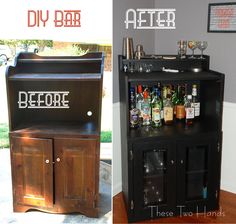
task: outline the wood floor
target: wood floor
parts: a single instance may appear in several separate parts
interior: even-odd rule
[[[201,214],[197,216],[195,215],[191,217],[180,217],[166,218],[162,218],[154,220],[143,221],[138,223],[236,223],[236,194],[233,194],[225,191],[221,191],[220,198],[221,215],[217,216],[211,215],[213,216],[207,216],[201,215]],[[125,209],[125,206],[122,193],[120,193],[113,197],[113,223],[127,223],[127,217]]]

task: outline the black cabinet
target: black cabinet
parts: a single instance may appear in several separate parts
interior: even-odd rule
[[[176,60],[153,59],[129,60],[123,59],[121,55],[119,58],[120,70],[119,76],[120,84],[120,96],[122,164],[122,188],[126,205],[129,222],[162,217],[166,217],[196,212],[203,212],[218,209],[219,203],[220,177],[221,157],[222,135],[222,117],[224,85],[224,74],[208,70],[209,68],[209,57],[205,60],[196,59]],[[186,127],[185,122],[174,121],[173,125],[164,125],[159,128],[141,126],[137,128],[130,128],[129,123],[129,89],[138,85],[152,86],[157,84],[158,81],[164,84],[185,84],[191,87],[193,84],[197,84],[201,106],[199,118],[195,120],[192,126]],[[140,63],[152,65],[153,71],[148,73],[135,71],[130,72],[126,68],[132,65],[132,69],[138,67]],[[173,73],[160,71],[163,64],[169,68],[180,69],[180,73]],[[203,71],[197,72],[189,71],[197,65]]]

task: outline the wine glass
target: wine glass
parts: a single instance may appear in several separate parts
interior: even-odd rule
[[[201,57],[198,59],[205,59],[203,56],[203,51],[207,48],[208,44],[207,41],[199,41],[197,44],[198,49],[201,50]]]
[[[188,45],[189,49],[193,50],[192,51],[192,55],[188,58],[194,59],[196,58],[194,55],[194,51],[197,47],[197,41],[191,40],[192,41],[188,41]]]

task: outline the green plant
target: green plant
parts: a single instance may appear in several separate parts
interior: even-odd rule
[[[8,137],[9,131],[8,124],[0,124],[0,148],[8,148],[9,146],[9,135]]]
[[[104,143],[111,143],[112,141],[112,132],[110,131],[102,131],[101,134],[101,142]]]

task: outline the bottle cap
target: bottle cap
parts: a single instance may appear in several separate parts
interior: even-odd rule
[[[187,95],[187,99],[192,100],[192,95]]]
[[[138,93],[142,93],[142,85],[138,85]]]
[[[148,97],[148,91],[145,90],[143,94],[144,99],[147,99]]]

